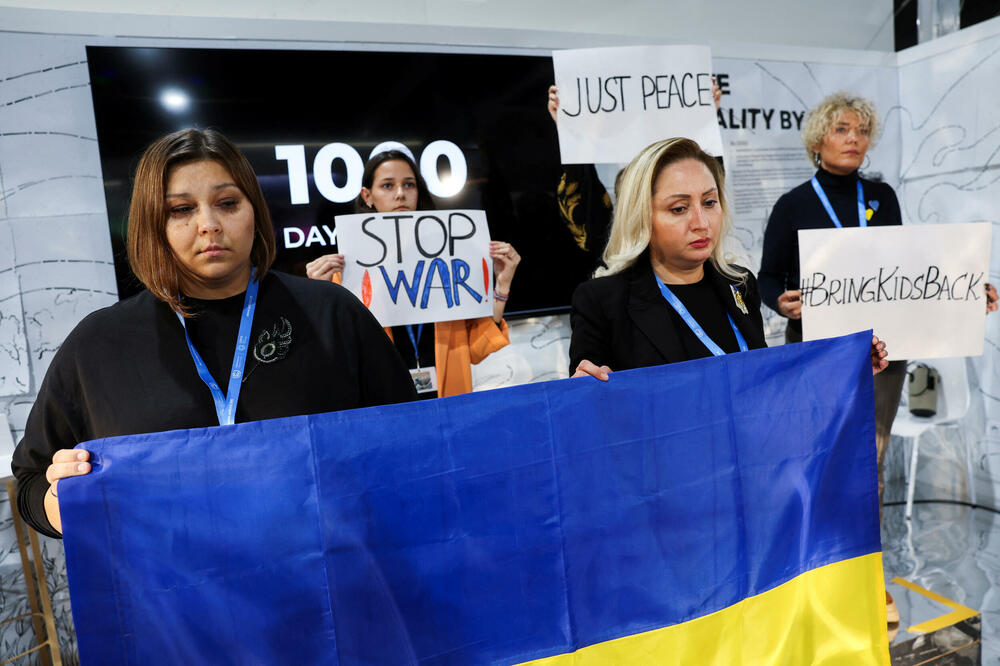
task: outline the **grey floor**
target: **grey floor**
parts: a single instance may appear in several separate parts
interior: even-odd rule
[[[937,502],[915,503],[912,521],[905,521],[903,505],[885,506],[882,519],[883,561],[887,580],[898,576],[982,613],[983,651],[983,665],[1000,666],[1000,514],[988,510]],[[887,502],[895,494],[900,489],[887,486]],[[907,622],[904,616],[901,626]]]

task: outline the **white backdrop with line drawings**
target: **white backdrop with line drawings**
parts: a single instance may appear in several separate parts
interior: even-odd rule
[[[77,38],[0,33],[0,286],[0,406],[18,439],[46,369],[68,332],[89,312],[117,301],[106,210],[83,39]],[[4,619],[30,611],[5,491],[0,498],[0,603]],[[75,664],[75,646],[61,542],[42,537],[42,551],[64,663]],[[21,653],[35,644],[30,621],[21,620],[0,627],[0,657]]]
[[[900,127],[902,144],[898,193],[905,222],[913,224],[932,224],[989,221],[994,231],[991,252],[990,280],[995,286],[1000,280],[1000,90],[1000,30],[995,19],[988,30],[967,31],[900,55],[900,104],[886,114]],[[988,316],[984,355],[967,360],[970,394],[967,414],[958,425],[936,428],[927,437],[935,446],[925,460],[923,448],[918,479],[925,483],[930,495],[959,494],[958,499],[997,509],[1000,495],[1000,314]]]

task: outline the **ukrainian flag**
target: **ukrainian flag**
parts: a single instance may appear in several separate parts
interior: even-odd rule
[[[857,335],[614,374],[607,384],[588,379],[564,380],[404,405],[89,442],[96,470],[59,486],[71,596],[82,664],[772,664],[888,664],[877,502],[872,385],[868,357],[870,334]]]

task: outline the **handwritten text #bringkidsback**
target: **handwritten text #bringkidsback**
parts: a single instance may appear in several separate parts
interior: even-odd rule
[[[992,226],[987,222],[809,229],[798,231],[803,338],[808,341],[871,329],[886,345],[890,360],[981,355],[985,331],[985,287],[988,277]]]
[[[916,273],[904,273],[899,266],[881,267],[867,274],[834,277],[818,271],[802,278],[801,285],[803,302],[811,308],[856,303],[884,303],[907,300],[916,301],[924,300],[953,301],[984,300],[985,273],[965,271],[949,273],[944,272],[937,266],[931,265]]]

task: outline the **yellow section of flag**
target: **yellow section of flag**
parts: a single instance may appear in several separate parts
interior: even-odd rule
[[[889,660],[881,553],[873,553],[810,570],[777,587],[709,615],[678,624],[588,646],[574,652],[526,662],[521,666],[606,666],[610,664],[647,665],[698,665],[755,666],[801,664],[836,666],[889,666]]]

